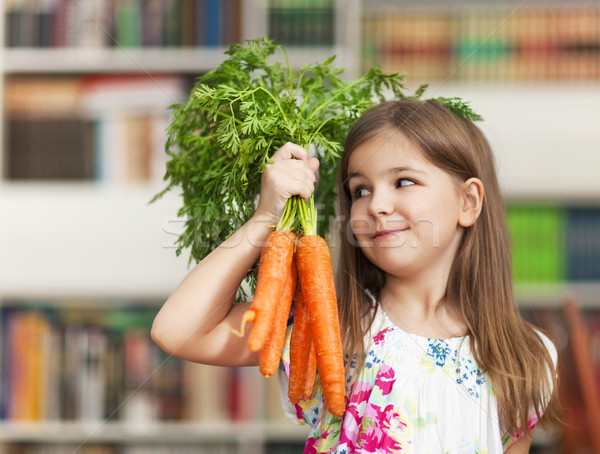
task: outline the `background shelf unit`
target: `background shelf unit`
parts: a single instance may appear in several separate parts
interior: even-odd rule
[[[293,67],[337,55],[336,65],[346,68],[345,77],[354,79],[370,64],[380,64],[388,71],[410,72],[406,82],[410,89],[429,82],[425,97],[458,96],[468,99],[485,120],[481,125],[495,152],[501,183],[509,207],[523,205],[597,209],[600,205],[599,155],[600,81],[593,62],[588,73],[580,68],[599,54],[600,35],[594,18],[577,42],[586,44],[562,61],[577,68],[569,73],[545,73],[530,65],[533,72],[502,68],[502,59],[513,58],[520,49],[543,49],[549,34],[542,30],[549,20],[583,10],[595,18],[600,14],[597,2],[582,0],[568,4],[552,0],[521,2],[498,0],[491,4],[465,0],[457,2],[418,2],[321,0],[285,2],[270,0],[228,0],[220,3],[239,6],[239,38],[250,39],[273,33],[287,48]],[[164,187],[160,172],[135,181],[98,171],[108,149],[96,150],[93,176],[81,180],[9,179],[7,129],[13,116],[5,89],[22,80],[81,80],[92,77],[105,82],[128,77],[160,86],[148,106],[141,103],[134,112],[162,110],[162,121],[168,121],[167,105],[187,98],[194,77],[216,67],[225,58],[226,42],[207,45],[102,45],[42,47],[12,46],[4,40],[0,53],[0,103],[3,107],[0,134],[5,138],[0,149],[0,212],[4,221],[0,223],[0,305],[25,310],[41,306],[54,311],[71,310],[74,305],[89,314],[137,305],[140,311],[155,311],[188,271],[188,256],[175,257],[173,242],[181,226],[177,213],[180,195],[172,192],[153,205],[147,202]],[[161,452],[161,442],[190,447],[206,445],[208,450],[222,445],[224,452],[269,452],[275,445],[292,451],[306,439],[306,428],[261,416],[249,421],[158,421],[142,425],[118,421],[83,423],[76,421],[0,421],[0,453],[12,453],[21,448],[67,445],[91,444],[110,447],[110,452]],[[576,297],[591,314],[600,304],[600,279],[517,281],[516,292],[525,311],[556,309],[568,295]],[[301,13],[310,18],[308,10],[325,6],[333,13],[333,30],[326,42],[305,45],[298,37],[310,30],[305,22],[294,34],[285,34]],[[131,111],[133,98],[102,106],[95,101],[65,115],[97,126]],[[441,37],[421,32],[437,21],[445,21],[445,41],[462,44],[435,48]],[[517,36],[510,19],[514,14],[538,31],[538,35]],[[397,25],[404,25],[403,46],[389,49]],[[257,381],[260,395],[273,395],[273,382]],[[160,170],[165,158],[155,146],[151,165]],[[552,445],[555,434],[536,436],[537,445]],[[13,7],[30,3],[3,0],[0,7],[14,13]],[[549,66],[547,50],[540,59],[530,52],[531,62]],[[86,8],[98,7],[102,0],[79,1]],[[448,61],[441,71],[436,59],[442,54]],[[58,5],[64,0],[49,0],[46,5]],[[200,5],[213,1],[180,1]],[[595,248],[598,240],[591,239],[590,248]],[[279,20],[279,32],[272,27]],[[492,34],[499,39],[486,40]]]

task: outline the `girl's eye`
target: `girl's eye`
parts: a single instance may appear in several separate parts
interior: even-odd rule
[[[357,187],[353,192],[353,197],[354,199],[358,199],[362,197],[366,196],[370,193],[369,192],[366,188],[362,187]]]
[[[396,183],[396,187],[399,188],[408,186],[416,184],[415,181],[412,180],[407,178],[399,178]]]

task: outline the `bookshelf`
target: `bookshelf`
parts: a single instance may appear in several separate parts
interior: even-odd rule
[[[178,194],[169,194],[157,204],[146,204],[162,187],[160,149],[167,105],[186,98],[194,76],[214,68],[224,59],[225,42],[169,42],[105,41],[85,44],[58,45],[6,42],[19,36],[0,34],[0,103],[3,107],[0,125],[0,211],[4,216],[0,226],[0,309],[26,309],[34,301],[50,311],[70,311],[74,304],[89,314],[135,305],[140,312],[156,310],[187,272],[187,257],[175,257],[173,243],[178,230]],[[571,8],[593,18],[600,14],[596,2],[581,0],[566,5],[554,0],[531,1],[520,10],[520,2],[500,0],[484,4],[463,0],[453,3],[379,0],[293,1],[287,11],[280,0],[225,0],[222,4],[239,5],[239,38],[259,38],[278,22],[297,20],[296,8],[313,23],[334,25],[321,43],[301,44],[306,27],[286,36],[286,26],[278,32],[295,66],[337,55],[336,65],[347,68],[346,75],[352,79],[370,64],[382,64],[385,70],[409,72],[408,86],[430,83],[426,96],[461,96],[486,117],[482,126],[496,153],[501,182],[509,205],[552,206],[564,210],[579,208],[595,210],[600,206],[599,152],[600,78],[596,64],[600,34],[593,19],[587,21],[584,36],[562,35],[565,41],[573,39],[572,54],[544,51],[537,59],[535,43],[549,38],[542,31],[532,37],[517,35],[509,17],[518,10],[521,29],[538,30]],[[0,421],[0,453],[30,446],[66,446],[65,453],[83,443],[107,452],[161,452],[170,449],[165,445],[222,447],[224,452],[268,452],[270,443],[293,446],[306,438],[306,428],[263,416],[242,420],[161,420],[143,425],[111,420],[105,423],[56,420],[26,422]],[[11,178],[9,132],[13,118],[29,118],[45,104],[54,119],[85,121],[104,132],[97,141],[104,144],[103,152],[90,155],[95,169],[81,179],[47,178],[50,166],[44,166],[36,178]],[[556,307],[566,295],[574,295],[590,310],[599,308],[600,279],[592,274],[584,279],[526,280],[516,285],[520,301],[524,308]],[[123,129],[154,134],[151,165],[146,160],[142,178],[139,169],[123,176],[123,152],[113,152],[136,139],[123,134]],[[27,10],[28,5],[63,5],[63,0],[39,2],[0,0],[1,20],[4,32],[22,7],[42,22],[46,10]],[[40,98],[12,100],[6,88],[23,81],[45,84]],[[101,0],[82,0],[77,3],[90,11],[105,3]],[[70,80],[53,98],[47,87]],[[272,393],[273,386],[259,381],[259,393]],[[405,47],[380,50],[396,38]],[[122,89],[120,101],[109,97],[119,83]],[[127,129],[120,126],[115,118],[129,117]],[[72,111],[66,109],[68,97],[76,104]],[[152,128],[138,126],[140,121],[152,121]],[[557,72],[562,67],[576,68],[571,72]],[[510,53],[511,49],[526,49],[523,54]],[[33,19],[27,15],[23,23],[31,25]],[[498,39],[485,41],[492,32]]]
[[[122,298],[94,298],[65,298],[53,300],[4,301],[0,309],[2,324],[2,372],[0,376],[3,390],[0,406],[3,420],[0,424],[0,446],[10,453],[14,446],[53,446],[57,452],[73,452],[79,446],[103,446],[112,453],[144,448],[162,452],[193,447],[201,452],[211,452],[215,447],[229,453],[257,452],[272,442],[292,445],[307,436],[307,428],[289,424],[282,413],[276,380],[265,380],[255,368],[217,368],[184,362],[168,356],[154,345],[148,335],[150,324],[161,300]]]

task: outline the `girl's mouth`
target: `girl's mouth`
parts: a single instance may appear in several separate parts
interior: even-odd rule
[[[400,229],[396,230],[387,230],[377,231],[373,237],[371,238],[375,241],[377,241],[392,237],[392,236],[396,236],[407,230],[408,229]]]

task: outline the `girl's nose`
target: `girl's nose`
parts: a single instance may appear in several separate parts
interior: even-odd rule
[[[375,217],[390,214],[393,210],[393,205],[391,199],[384,193],[378,192],[380,193],[375,192],[371,195],[371,199],[369,202],[368,210],[369,214]]]

